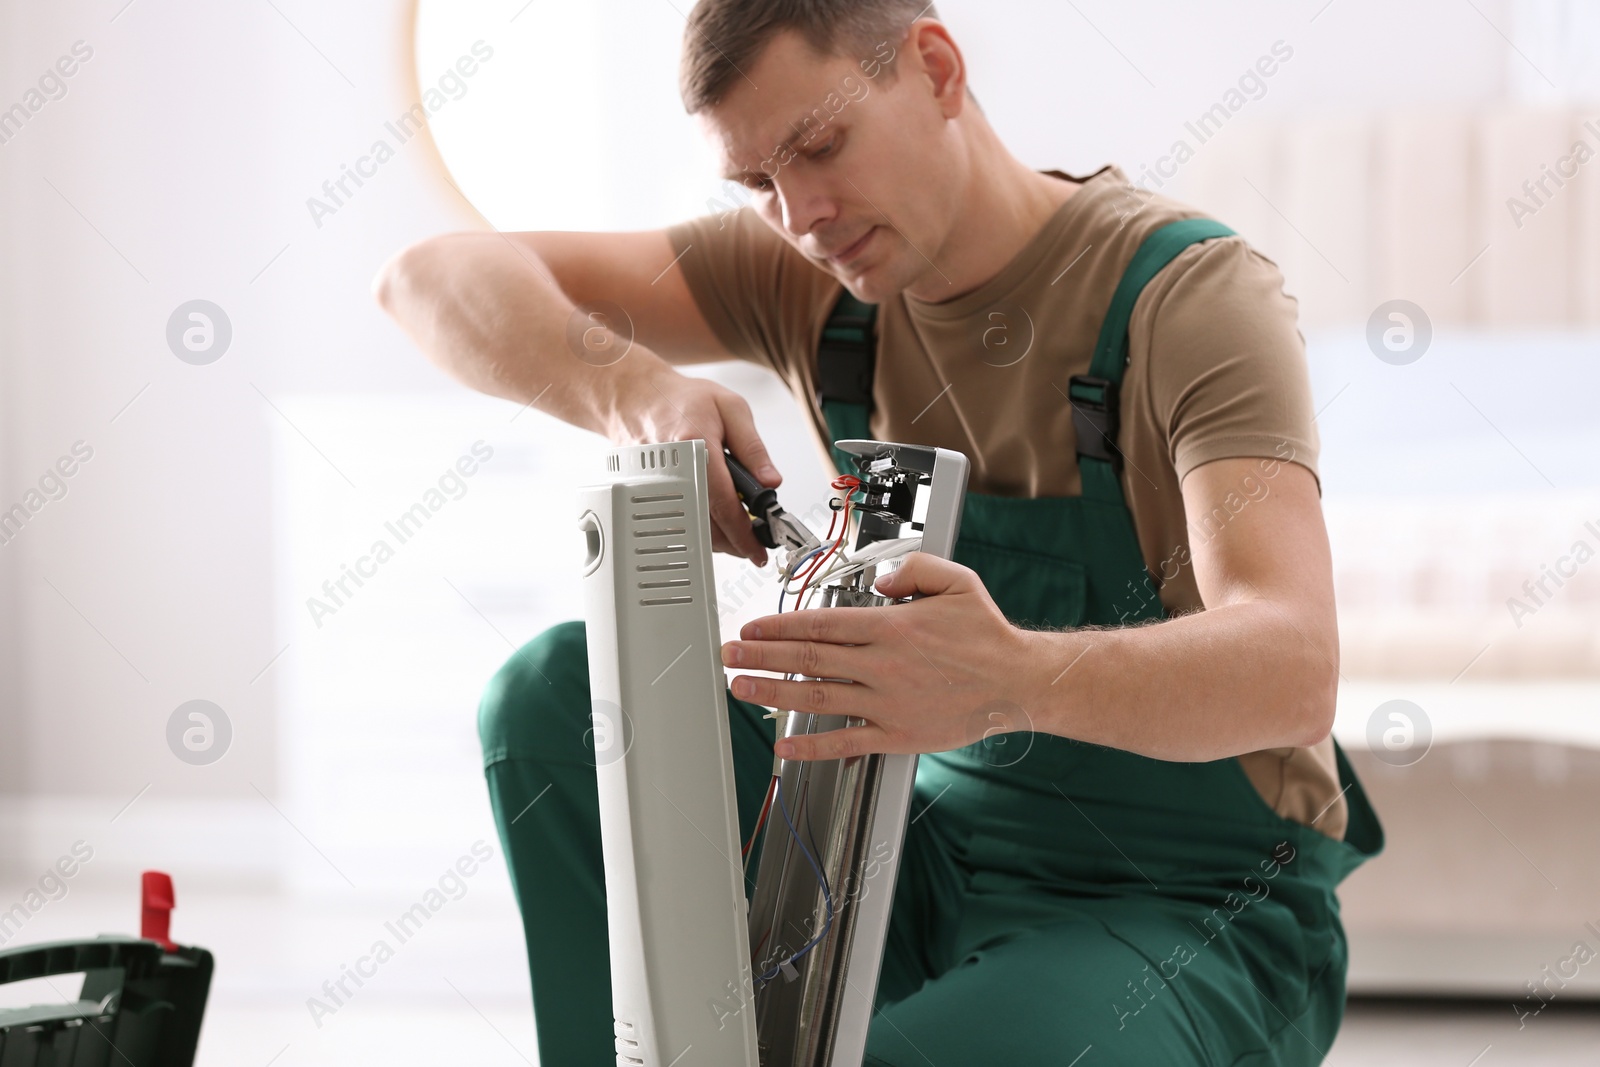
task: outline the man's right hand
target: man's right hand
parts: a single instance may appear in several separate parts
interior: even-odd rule
[[[647,444],[702,437],[706,445],[713,549],[747,558],[760,567],[766,564],[767,551],[754,536],[751,517],[740,501],[722,453],[724,445],[765,486],[776,488],[782,480],[756,430],[749,406],[742,396],[716,382],[684,375],[653,357],[636,360],[637,372],[628,376],[626,386],[618,390],[605,433],[616,444]]]
[[[706,322],[692,297],[665,230],[634,233],[476,233],[445,235],[416,244],[389,260],[375,280],[375,295],[431,359],[469,386],[608,436],[617,445],[704,438],[707,446],[713,548],[765,564],[766,555],[737,496],[723,456],[724,445],[766,486],[775,487],[782,481],[756,431],[748,404],[736,393],[716,383],[679,374],[671,364],[735,359]],[[571,326],[580,309],[605,303],[625,309],[629,332],[618,359],[588,360],[572,349]],[[606,329],[606,318],[589,315],[584,318]]]

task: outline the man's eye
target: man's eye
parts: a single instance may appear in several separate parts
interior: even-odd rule
[[[812,159],[819,159],[834,154],[838,145],[838,137],[831,138],[810,155]]]
[[[744,183],[746,187],[754,191],[763,192],[772,188],[772,182],[764,176],[754,176],[746,179]]]

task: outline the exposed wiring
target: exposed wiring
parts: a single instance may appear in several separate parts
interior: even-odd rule
[[[779,776],[774,774],[769,784],[763,804],[751,835],[741,851],[741,856],[748,858],[754,844],[758,838],[769,814]]]
[[[837,553],[848,536],[852,506],[851,496],[858,490],[861,484],[860,479],[853,476],[845,475],[836,479],[831,483],[833,488],[843,492],[842,521],[840,532],[837,538],[822,556],[807,569],[799,595],[803,597],[806,591],[822,572],[829,559]],[[830,535],[834,526],[830,522]]]
[[[817,561],[807,570],[799,595],[803,597],[823,566],[838,550],[842,544],[847,534],[842,530],[840,536]],[[845,510],[846,531],[848,529],[849,509],[849,504],[847,499]]]
[[[755,979],[757,983],[763,984],[779,974],[786,964],[791,965],[817,945],[827,936],[834,918],[834,908],[830,889],[817,862],[802,840],[791,818],[782,794],[781,781],[777,781],[772,790],[782,816],[790,834],[808,862],[823,893],[826,910],[826,921],[819,933],[798,950]]]
[[[800,820],[810,844],[813,855],[821,857],[825,854],[819,846],[815,834],[814,820],[807,816],[810,789],[812,784],[811,777],[807,776],[803,782],[800,799],[797,805],[796,817]],[[824,874],[824,889],[831,889]]]
[[[831,487],[843,496],[834,500],[828,531],[819,546],[790,561],[780,576],[779,613],[783,611],[787,596],[793,596],[796,609],[809,604],[830,572],[852,564],[840,551],[849,536],[853,494],[861,487],[861,479],[843,474],[831,482]],[[754,980],[759,985],[764,985],[819,944],[830,932],[834,918],[834,906],[830,887],[814,854],[816,847],[815,835],[807,823],[813,846],[809,850],[801,837],[789,812],[782,792],[781,775],[774,774],[754,831],[742,851],[747,867],[749,855],[775,800],[789,834],[811,868],[823,895],[826,913],[824,924],[816,936]],[[752,958],[758,959],[772,932],[770,927],[757,942],[752,951]],[[803,790],[798,810],[805,811],[805,794]],[[794,581],[801,582],[798,590],[792,588]]]
[[[792,559],[780,578],[781,584],[787,587],[792,581],[801,564],[824,549],[828,543],[834,538],[834,532],[839,516],[839,508],[834,508],[830,517],[830,524],[828,530],[817,547],[796,558]]]
[[[821,574],[816,577],[817,582],[835,582],[861,572],[871,567],[876,567],[893,562],[910,552],[920,550],[922,540],[920,536],[876,542],[853,558],[839,557]]]
[[[834,557],[848,537],[852,507],[851,496],[861,487],[860,479],[845,474],[833,480],[830,487],[843,493],[842,499],[836,499],[827,534],[822,539],[822,544],[791,561],[780,576],[780,595],[777,611],[782,614],[788,596],[799,599],[813,583],[819,581],[830,558]],[[802,583],[798,590],[791,588],[796,579]],[[834,560],[835,567],[840,560]]]
[[[784,577],[780,587],[780,595],[777,612],[781,614],[784,609],[784,600],[789,591],[788,586],[792,578],[792,572],[807,560],[827,549],[825,543],[808,552],[795,561],[790,568],[791,574]],[[832,528],[830,524],[830,537],[832,533]]]
[[[844,514],[845,529],[840,531],[839,537],[835,539],[833,535],[833,527],[831,523],[829,534],[824,544],[807,555],[806,559],[810,559],[814,556],[824,552],[831,554],[833,547],[837,546],[847,535],[849,518],[849,506],[847,501],[841,508]],[[822,559],[815,560],[802,573],[798,573],[790,579],[790,584],[798,577],[804,582],[811,578],[826,557]],[[803,583],[800,592],[805,588]],[[789,590],[797,595],[797,591]]]

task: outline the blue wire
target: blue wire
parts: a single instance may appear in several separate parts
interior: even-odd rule
[[[764,983],[769,981],[780,972],[784,963],[792,963],[816,946],[829,932],[834,916],[831,892],[819,866],[801,839],[788,812],[782,796],[781,779],[774,785],[775,797],[788,830],[810,865],[824,895],[827,916],[823,928],[811,941],[766,973],[756,978],[755,982]]]
[[[824,550],[825,546],[820,546],[806,554],[797,561],[790,570],[791,574],[796,573],[805,562]],[[780,587],[780,596],[778,604],[778,613],[782,613],[788,581],[784,581]]]

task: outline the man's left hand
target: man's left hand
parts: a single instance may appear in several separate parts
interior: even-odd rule
[[[913,602],[877,608],[825,608],[766,616],[744,625],[739,639],[722,646],[723,665],[821,679],[792,681],[744,675],[733,678],[730,689],[737,698],[779,709],[862,718],[866,725],[779,740],[776,754],[783,759],[820,760],[870,753],[924,753],[951,750],[977,741],[1000,720],[1017,729],[1026,729],[1026,664],[1038,654],[1033,635],[1008,623],[973,570],[928,554],[912,552],[898,569],[878,581],[876,591],[895,600],[921,593]]]

